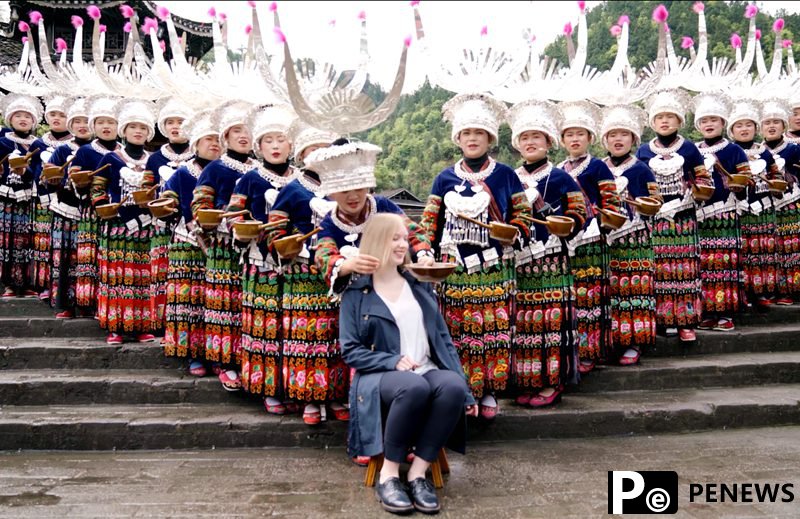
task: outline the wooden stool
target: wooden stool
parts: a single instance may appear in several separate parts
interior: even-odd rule
[[[430,468],[433,483],[435,488],[439,489],[444,487],[443,474],[449,474],[450,470],[446,454],[443,447],[439,452],[436,460],[431,463]],[[374,486],[377,478],[378,473],[382,467],[384,459],[383,454],[379,454],[370,459],[365,476],[365,486],[370,487]]]

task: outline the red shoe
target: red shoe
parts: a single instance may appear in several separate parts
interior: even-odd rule
[[[265,409],[269,414],[282,415],[286,414],[286,408],[283,403],[272,397],[265,397],[263,402]]]
[[[703,320],[698,326],[698,329],[705,330],[714,330],[718,323],[718,320],[713,318]]]
[[[773,300],[762,296],[758,298],[757,303],[760,307],[768,307],[772,305],[773,304]]]
[[[207,370],[205,366],[201,361],[196,360],[191,362],[188,370],[191,375],[197,377],[203,377],[207,375]]]
[[[12,288],[6,288],[3,293],[2,296],[4,298],[12,298],[16,297],[16,293],[14,289]]]
[[[732,319],[726,318],[721,318],[713,329],[713,330],[718,331],[731,331],[735,329],[735,326]]]
[[[336,420],[343,421],[349,421],[349,409],[340,404],[336,402],[332,402],[330,406]]]
[[[319,407],[313,404],[309,404],[305,406],[303,414],[303,421],[308,425],[318,425],[321,421],[321,413]]]
[[[140,334],[136,336],[137,342],[143,343],[152,342],[156,340],[155,336],[151,334]]]
[[[618,363],[622,366],[626,366],[638,364],[641,354],[640,350],[635,348],[631,348],[624,353],[631,351],[635,352],[635,355],[629,356],[624,354],[620,358]]]
[[[353,463],[354,463],[359,466],[363,467],[367,467],[368,466],[371,459],[369,456],[358,456],[351,458]]]
[[[487,395],[482,398],[479,405],[480,412],[480,416],[486,420],[490,421],[495,419],[498,412],[499,407],[496,400],[493,396]]]
[[[794,301],[791,298],[787,297],[783,297],[776,300],[776,304],[778,305],[785,306],[789,306],[793,305]]]
[[[586,374],[590,372],[594,369],[596,365],[595,361],[581,361],[579,364],[579,372],[582,374]]]
[[[66,310],[56,314],[55,317],[57,319],[70,319],[74,318],[74,316],[72,312],[68,310]]]
[[[520,395],[516,398],[515,402],[520,405],[524,406],[528,405],[533,395],[530,393],[526,393],[521,395]]]
[[[550,396],[546,397],[541,396],[541,394],[537,394],[532,397],[529,405],[534,408],[544,407],[558,403],[561,399],[562,391],[557,389]]]
[[[29,289],[26,289],[21,297],[28,298],[35,298],[39,297],[39,295],[36,291]]]
[[[222,384],[223,388],[228,391],[237,391],[241,389],[242,385],[238,372],[231,370],[221,372],[218,378]]]
[[[683,328],[684,329],[679,329],[679,337],[682,342],[691,342],[696,341],[696,335],[695,331],[691,329],[687,329]]]
[[[49,290],[45,290],[38,295],[39,299],[43,301],[46,301],[50,299],[50,292]]]
[[[121,335],[114,333],[110,333],[107,337],[107,341],[106,339],[107,344],[116,345],[122,344],[123,342],[123,338]]]

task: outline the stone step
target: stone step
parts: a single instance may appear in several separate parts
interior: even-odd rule
[[[157,342],[149,343],[138,343],[132,342],[121,345],[107,345],[103,337],[89,338],[27,338],[0,338],[0,370],[5,369],[145,369],[174,368],[187,365],[187,360],[164,357],[163,348]]]
[[[0,298],[0,317],[53,317],[57,311],[51,308],[47,303],[42,301],[37,298]]]
[[[11,317],[0,317],[0,337],[69,337],[73,338],[92,337],[105,337],[106,333],[100,328],[97,320],[90,318],[66,319],[62,320],[51,317],[35,317],[13,316]]]
[[[7,405],[79,405],[94,404],[127,405],[195,403],[209,403],[226,404],[238,400],[248,400],[249,396],[242,392],[226,392],[216,376],[198,378],[190,375],[183,369],[163,369],[159,370],[0,370],[0,401]]]
[[[683,357],[642,357],[638,366],[624,366],[598,365],[590,374],[582,376],[581,383],[573,390],[582,393],[595,393],[617,391],[726,387],[753,385],[800,383],[800,350],[768,353],[734,353],[715,355],[699,355]]]
[[[736,353],[784,351],[800,351],[800,343],[797,339],[800,335],[800,321],[791,323],[779,323],[763,324],[756,326],[739,326],[734,330],[725,332],[697,330],[697,341],[689,343],[684,343],[677,337],[666,338],[658,336],[654,347],[648,348],[644,353],[644,357],[666,357]]]
[[[91,405],[79,406],[0,406],[0,446],[6,450],[25,449],[96,450],[123,449],[171,449],[241,447],[339,447],[345,444],[347,423],[333,421],[309,428],[298,415],[279,417],[266,414],[259,406],[241,401],[224,405],[190,404],[124,406]],[[604,394],[567,395],[559,405],[551,409],[534,410],[517,406],[508,401],[501,400],[501,412],[493,424],[470,420],[470,441],[500,441],[651,434],[800,424],[800,384],[698,390],[613,392]]]

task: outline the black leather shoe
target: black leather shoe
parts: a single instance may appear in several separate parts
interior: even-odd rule
[[[389,478],[384,484],[376,483],[376,496],[385,510],[394,513],[406,513],[414,511],[414,506],[411,501],[405,487],[402,483],[399,478]]]
[[[409,487],[414,506],[417,510],[424,513],[433,514],[439,512],[440,508],[440,504],[434,488],[430,481],[421,477],[409,482]]]

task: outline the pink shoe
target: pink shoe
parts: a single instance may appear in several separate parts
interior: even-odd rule
[[[544,397],[539,394],[533,396],[530,402],[530,406],[534,408],[544,407],[558,403],[561,399],[562,392],[559,390],[555,390],[550,396]]]
[[[519,405],[525,406],[528,405],[533,395],[532,393],[524,393],[526,394],[519,395],[515,400],[515,402]]]
[[[110,333],[107,337],[107,341],[106,339],[107,344],[114,345],[118,345],[123,343],[123,338],[121,335],[114,333]]]
[[[679,335],[680,341],[685,342],[691,342],[696,341],[696,334],[694,330],[690,329],[679,329]]]
[[[207,370],[204,364],[200,361],[195,360],[191,362],[188,370],[191,375],[198,377],[203,377],[207,375]]]
[[[136,336],[137,342],[143,343],[150,342],[154,342],[156,339],[154,335],[150,334],[140,334]]]
[[[68,310],[66,310],[56,314],[55,317],[57,319],[72,319],[74,316],[72,312]]]
[[[732,319],[726,318],[722,317],[724,318],[720,318],[713,330],[718,331],[731,331],[735,329],[735,326]]]
[[[2,294],[2,298],[14,298],[16,297],[16,293],[13,288],[6,288]]]
[[[232,370],[222,371],[218,377],[224,389],[228,391],[237,391],[241,389],[242,385],[238,372]]]
[[[50,299],[50,292],[49,290],[45,290],[38,295],[39,299],[43,301],[46,301]]]

